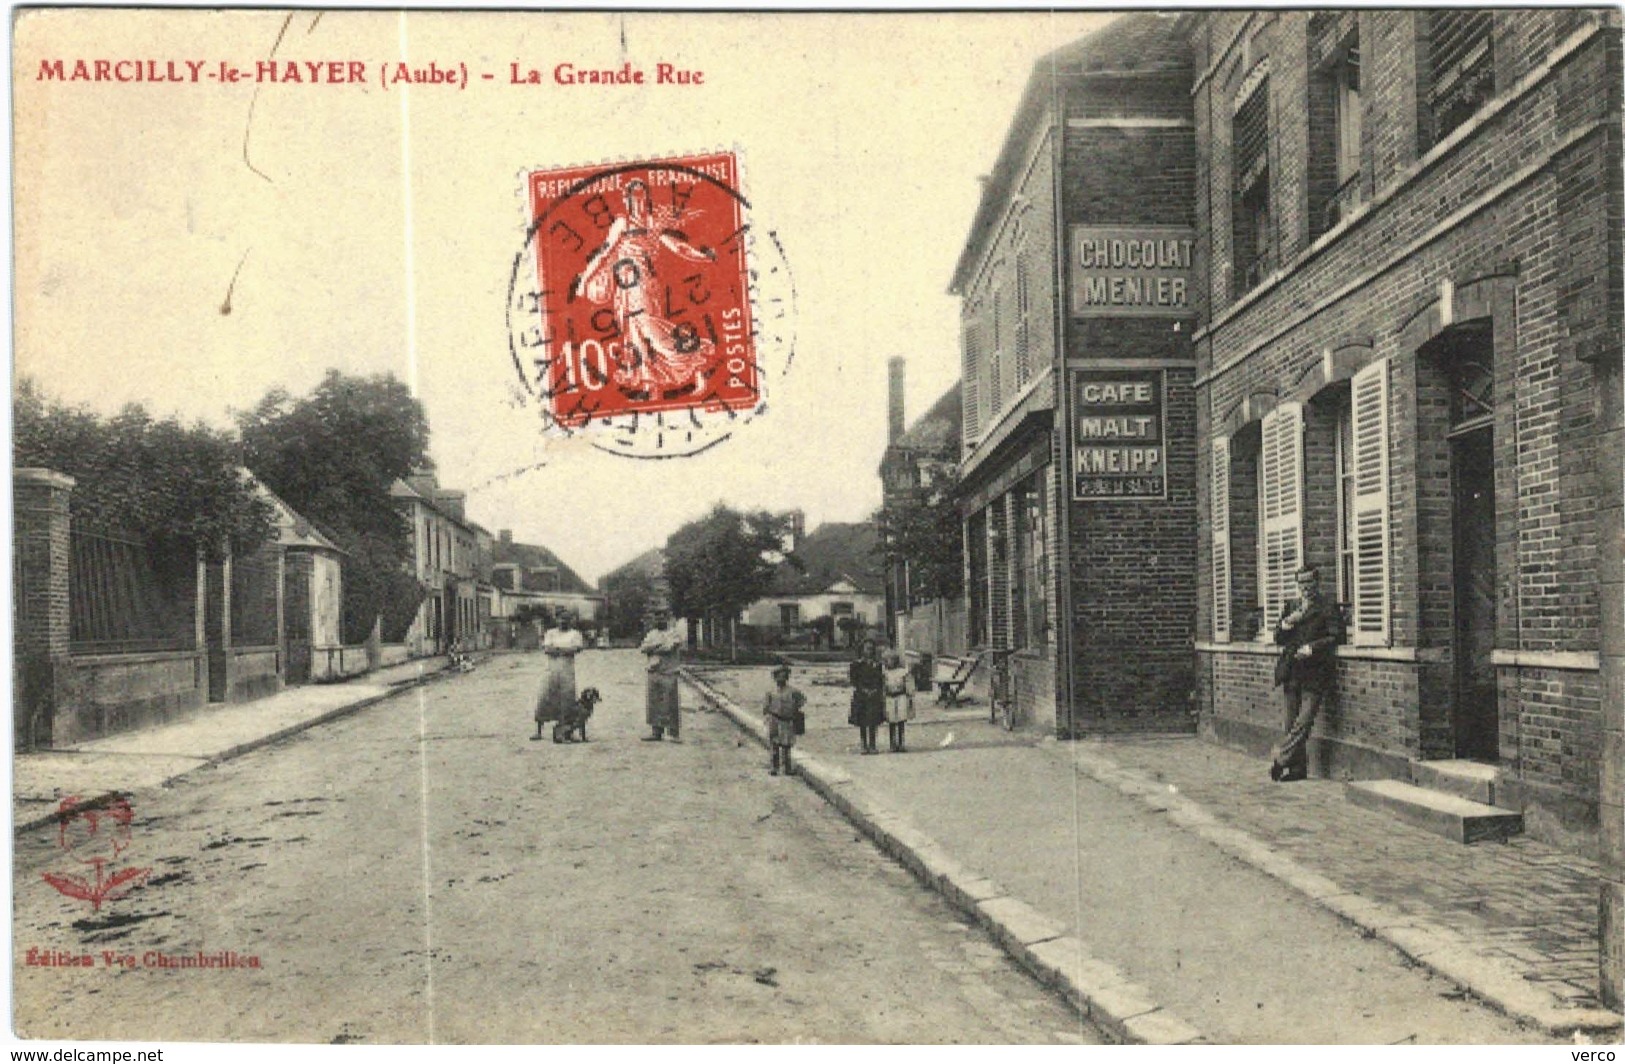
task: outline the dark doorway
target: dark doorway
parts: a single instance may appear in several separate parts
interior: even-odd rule
[[[286,683],[291,685],[309,682],[312,663],[312,643],[310,589],[312,577],[308,564],[294,565],[292,556],[284,572],[284,635],[286,651]]]
[[[461,636],[461,619],[458,614],[457,584],[449,580],[442,592],[440,643],[438,651],[443,653],[451,651]]]
[[[1492,656],[1496,634],[1496,587],[1494,467],[1491,428],[1488,424],[1452,434],[1454,631],[1456,756],[1484,761],[1499,760],[1499,724],[1495,669]]]

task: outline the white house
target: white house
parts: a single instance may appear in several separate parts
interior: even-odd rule
[[[777,568],[770,593],[747,607],[740,620],[756,629],[775,630],[788,635],[805,629],[820,617],[830,617],[836,622],[835,639],[845,642],[839,623],[844,616],[859,619],[867,629],[883,629],[885,610],[883,560],[878,551],[878,531],[871,522],[839,523],[825,523],[808,535],[796,534],[788,544],[788,556]]]

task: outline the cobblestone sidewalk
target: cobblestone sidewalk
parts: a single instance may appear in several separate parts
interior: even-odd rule
[[[1461,934],[1484,953],[1503,956],[1570,1008],[1598,1008],[1598,868],[1593,862],[1526,837],[1467,845],[1453,843],[1377,811],[1361,808],[1346,800],[1342,782],[1316,779],[1283,785],[1269,782],[1262,761],[1192,737],[1048,744],[1048,749],[1065,758],[1083,750],[1162,783],[1202,806],[1224,825],[1247,832],[1277,851],[1350,890]]]
[[[1102,755],[1106,743],[1062,744],[1034,729],[1010,733],[988,723],[985,705],[945,711],[922,704],[909,732],[907,756],[858,757],[856,731],[845,723],[850,692],[831,669],[802,667],[792,679],[808,695],[805,749],[816,788],[892,855],[912,866],[942,853],[1082,950],[1086,967],[1119,973],[1137,990],[1136,1006],[1178,1017],[1207,1040],[1228,1043],[1519,1043],[1612,1027],[1608,1013],[1564,1007],[1519,976],[1526,966],[1480,956],[1463,938],[1335,883],[1239,827],[1222,825],[1194,798],[1175,794],[1148,773],[1119,766]],[[766,669],[704,670],[705,681],[751,731],[767,684]],[[1026,940],[1015,925],[995,937]],[[1091,1017],[1098,1001],[1079,983]]]

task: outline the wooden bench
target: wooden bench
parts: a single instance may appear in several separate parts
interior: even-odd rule
[[[933,662],[933,681],[938,689],[937,703],[946,706],[956,705],[960,696],[980,662],[980,656],[961,657],[938,655]]]

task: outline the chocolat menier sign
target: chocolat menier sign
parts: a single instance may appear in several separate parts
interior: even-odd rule
[[[1070,265],[1071,279],[1071,313],[1073,317],[1155,317],[1184,318],[1192,315],[1195,233],[1191,228],[1170,226],[1095,227],[1072,226]]]

